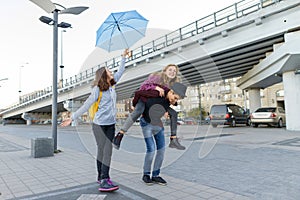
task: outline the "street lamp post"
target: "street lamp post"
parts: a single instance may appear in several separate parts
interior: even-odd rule
[[[63,60],[63,33],[67,31],[65,30],[61,30],[61,62],[60,66],[61,72],[61,78],[60,82],[62,87],[63,87],[63,67],[64,69]]]
[[[21,90],[22,86],[22,68],[26,67],[24,65],[30,64],[27,62],[23,65],[19,66],[19,91],[18,89],[19,97],[19,103],[21,103],[21,98],[22,88]]]
[[[200,111],[199,116],[199,122],[201,126],[202,123],[202,112],[201,97],[201,84],[199,84],[198,88],[199,102],[199,107]]]
[[[71,26],[72,25],[64,22],[58,23],[58,14],[72,14],[77,15],[81,13],[85,10],[89,8],[87,7],[74,7],[66,8],[63,6],[59,4],[53,3],[49,0],[29,0],[32,2],[37,5],[48,13],[53,13],[53,19],[43,16],[39,18],[42,22],[47,24],[49,25],[53,25],[53,70],[52,93],[52,135],[54,142],[54,150],[55,152],[59,152],[57,149],[57,82],[57,72],[58,58],[57,60],[58,54],[57,56],[58,48],[58,27],[65,28],[70,28]],[[64,9],[61,10],[55,7],[58,6]]]
[[[21,103],[21,91],[22,93],[21,87],[21,83],[22,73],[22,69],[24,66],[23,65],[19,67],[19,91],[18,89],[19,97],[19,103]]]
[[[52,137],[54,141],[54,151],[57,151],[57,58],[58,44],[57,40],[58,36],[58,25],[57,27],[58,19],[58,11],[56,8],[53,12],[53,18],[54,22],[53,29],[53,73],[52,92]]]

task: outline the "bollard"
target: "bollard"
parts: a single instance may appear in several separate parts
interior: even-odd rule
[[[54,156],[54,142],[53,138],[35,138],[31,139],[31,156],[35,158],[45,157]]]

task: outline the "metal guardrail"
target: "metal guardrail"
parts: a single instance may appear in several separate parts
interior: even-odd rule
[[[167,34],[141,46],[133,50],[133,54],[130,60],[126,61],[129,62],[151,54],[158,51],[199,34],[203,33],[210,30],[214,28],[225,24],[242,17],[262,9],[263,8],[279,2],[283,0],[242,0],[232,5],[222,9],[187,25]],[[67,79],[63,80],[63,82],[58,84],[58,92],[68,90],[83,82],[87,82],[93,80],[96,70],[102,66],[106,66],[113,71],[119,67],[121,59],[119,58],[112,58],[112,59],[84,71]],[[20,100],[20,102],[8,108],[4,111],[2,113],[27,105],[34,102],[48,97],[52,95],[52,86],[36,92],[29,95],[23,95]]]

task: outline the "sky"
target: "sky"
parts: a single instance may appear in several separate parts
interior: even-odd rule
[[[96,52],[102,59],[120,52],[113,52],[109,53],[95,46],[96,38],[96,31],[111,12],[119,12],[131,10],[136,10],[149,21],[147,29],[173,31],[179,28],[233,4],[239,0],[184,0],[174,0],[170,1],[164,0],[99,0],[53,0],[52,2],[60,4],[65,7],[86,6],[90,8],[78,15],[69,15],[63,14],[58,16],[59,23],[63,21],[72,24],[72,28],[68,29],[62,33],[60,28],[58,31],[58,66],[62,63],[65,67],[63,70],[63,77],[67,78],[79,73],[83,67],[89,68],[94,66],[87,67],[88,59],[90,55]],[[54,17],[47,13],[29,0],[9,0],[1,4],[0,21],[1,31],[0,44],[0,91],[1,95],[0,102],[0,110],[18,102],[19,95],[25,94],[52,86],[53,52],[53,28],[50,26],[39,21],[40,16]],[[61,69],[58,68],[58,80],[61,76]]]

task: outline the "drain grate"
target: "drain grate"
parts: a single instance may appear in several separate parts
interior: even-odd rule
[[[0,138],[0,152],[9,152],[20,151],[28,149],[24,147],[6,140],[2,138]]]
[[[273,145],[280,145],[287,146],[300,147],[300,138],[294,138],[292,139],[285,140],[278,142],[271,144]]]

